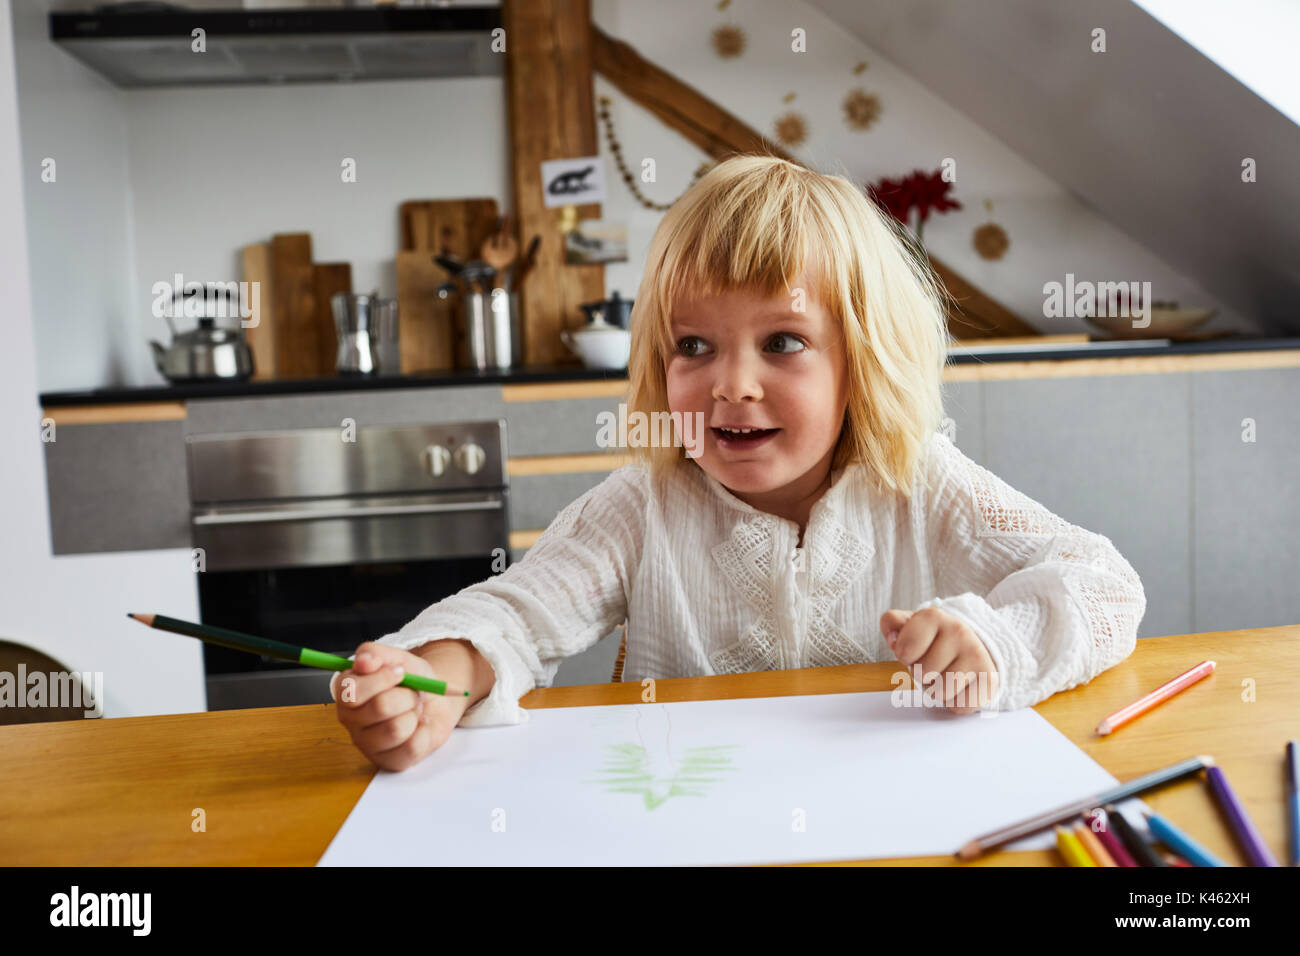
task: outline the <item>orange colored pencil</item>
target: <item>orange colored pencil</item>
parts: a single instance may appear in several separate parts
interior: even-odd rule
[[[1108,735],[1121,726],[1144,714],[1198,681],[1210,675],[1216,667],[1216,661],[1207,660],[1165,683],[1131,704],[1105,717],[1096,728],[1097,735]]]
[[[1117,867],[1117,863],[1106,849],[1097,836],[1087,826],[1080,822],[1075,824],[1073,832],[1089,855],[1093,858],[1098,867]]]

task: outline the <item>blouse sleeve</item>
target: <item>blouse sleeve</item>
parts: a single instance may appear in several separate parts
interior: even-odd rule
[[[482,726],[523,723],[529,718],[517,700],[535,686],[549,686],[562,659],[588,649],[625,619],[630,586],[643,542],[647,492],[643,466],[627,465],[562,509],[519,563],[430,606],[399,630],[378,640],[408,651],[438,638],[467,638],[492,666],[496,680],[488,696],[465,711],[458,726]]]
[[[926,472],[929,488],[927,536],[937,597],[920,607],[936,607],[964,621],[984,643],[999,671],[999,691],[985,709],[1010,710],[1034,705],[1052,695],[1088,681],[1128,656],[1135,647],[1137,630],[1147,605],[1140,577],[1106,537],[1068,523],[965,456],[945,435],[936,434]]]

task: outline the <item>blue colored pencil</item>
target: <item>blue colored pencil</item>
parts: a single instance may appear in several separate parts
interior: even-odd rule
[[[1146,813],[1146,819],[1153,835],[1170,849],[1190,862],[1193,866],[1206,867],[1222,867],[1227,865],[1162,817],[1154,813]]]

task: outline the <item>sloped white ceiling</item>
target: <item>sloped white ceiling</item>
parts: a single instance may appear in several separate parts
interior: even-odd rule
[[[1144,245],[1271,333],[1300,334],[1300,128],[1129,0],[973,0],[810,0],[811,4],[876,49]],[[1106,53],[1092,52],[1092,30],[1106,30]],[[1242,182],[1242,162],[1255,159],[1257,182]]]

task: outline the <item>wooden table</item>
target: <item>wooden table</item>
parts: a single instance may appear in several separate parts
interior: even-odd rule
[[[0,865],[315,865],[376,770],[353,746],[329,704],[0,727]],[[1287,825],[1284,812],[1284,741],[1300,736],[1300,625],[1142,639],[1131,657],[1089,684],[1053,697],[1035,709],[1122,782],[1196,754],[1213,754],[1279,860],[1285,860]],[[657,681],[657,701],[891,690],[896,662]],[[1228,864],[1246,865],[1203,782],[1191,778],[1143,798]],[[1216,674],[1114,734],[1099,739],[1092,732],[1100,717],[1209,657],[1219,662]],[[639,703],[641,688],[638,683],[538,689],[522,698],[523,707],[544,707]],[[863,861],[874,865],[1060,865],[1055,851],[993,853],[972,864],[960,864],[951,856]],[[205,812],[206,832],[193,832],[192,821],[197,809]]]

